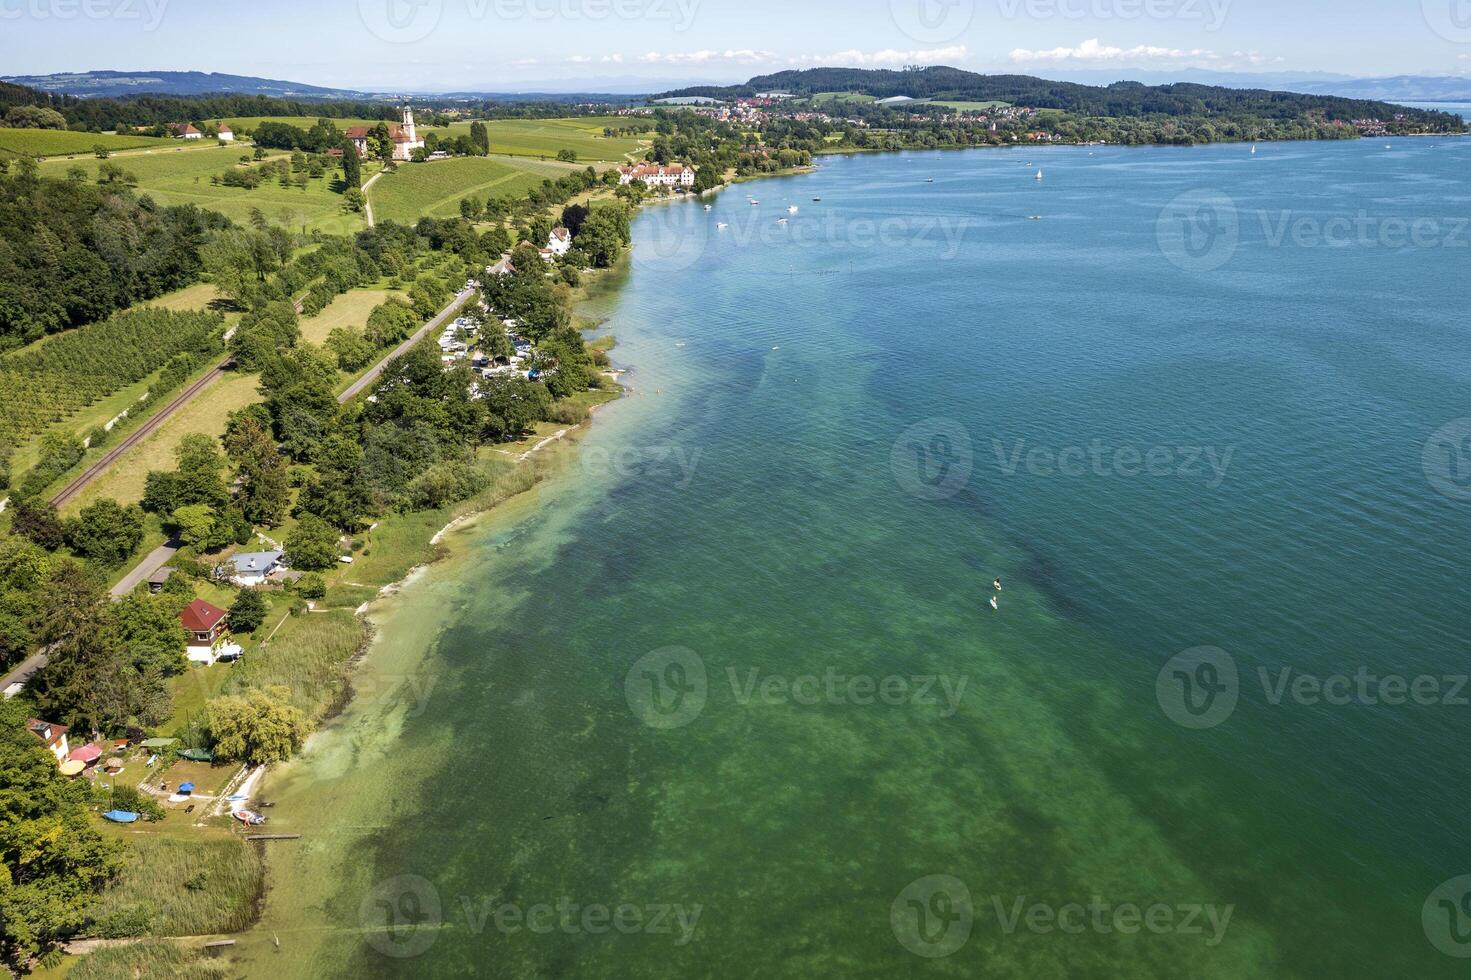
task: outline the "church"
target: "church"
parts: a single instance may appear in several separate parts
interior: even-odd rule
[[[411,107],[404,107],[402,124],[386,123],[393,146],[392,160],[401,162],[410,160],[413,150],[424,147],[424,141],[418,136]],[[345,132],[345,137],[352,142],[359,157],[365,159],[369,156],[368,143],[369,136],[375,126],[356,126],[348,128]]]

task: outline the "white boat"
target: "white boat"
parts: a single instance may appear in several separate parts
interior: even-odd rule
[[[705,204],[704,209],[707,213],[713,209],[713,206],[709,204]]]
[[[794,205],[788,207],[787,210],[789,214],[797,214],[799,210],[798,206]]]
[[[781,225],[787,225],[789,222],[787,218],[780,218],[777,223]]]
[[[1043,181],[1044,179],[1043,171],[1039,169],[1036,174],[1035,180],[1039,181]]]
[[[723,230],[728,229],[729,225],[726,223],[722,222],[717,224],[717,230]]]
[[[997,598],[993,596],[990,601],[991,607],[995,610],[999,610],[999,604]]]
[[[1251,154],[1256,155],[1258,151],[1258,147],[1254,144],[1251,149]]]

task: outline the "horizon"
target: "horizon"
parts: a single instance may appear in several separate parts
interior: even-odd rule
[[[462,91],[660,91],[697,85],[730,85],[783,70],[820,67],[899,68],[913,64],[944,65],[986,74],[1022,74],[1067,81],[1074,74],[1162,75],[1216,74],[1286,76],[1310,74],[1355,79],[1413,76],[1458,78],[1471,74],[1471,29],[1456,14],[1456,0],[1423,0],[1408,18],[1401,5],[1375,0],[1335,3],[1307,0],[1287,12],[1263,0],[860,0],[855,4],[818,0],[797,9],[762,0],[739,5],[723,0],[337,0],[308,8],[272,0],[236,10],[188,0],[4,0],[0,15],[10,26],[0,39],[0,56],[10,76],[91,72],[211,71],[365,92],[392,90],[422,94]],[[212,43],[222,35],[233,41],[225,51]]]

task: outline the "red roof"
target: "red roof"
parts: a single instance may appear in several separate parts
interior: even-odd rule
[[[179,619],[186,630],[192,632],[208,632],[214,629],[227,615],[226,611],[218,608],[203,600],[196,599],[187,606],[180,614]]]
[[[67,733],[68,727],[48,722],[35,718],[29,718],[26,723],[26,727],[33,734],[44,741],[49,745],[59,744],[61,737]]]

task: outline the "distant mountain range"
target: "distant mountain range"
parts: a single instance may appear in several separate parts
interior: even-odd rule
[[[603,79],[579,92],[560,82],[545,81],[528,83],[519,91],[468,89],[447,92],[362,90],[331,88],[284,80],[199,71],[96,71],[0,77],[4,80],[55,95],[116,98],[144,94],[187,96],[210,94],[239,94],[303,100],[385,100],[424,94],[438,99],[474,101],[492,99],[503,101],[622,102],[668,85],[653,79],[627,77]],[[1189,69],[1167,72],[1139,69],[1066,69],[1048,72],[1056,81],[1101,87],[1125,80],[1156,87],[1182,83],[1234,89],[1258,89],[1391,102],[1471,102],[1471,79],[1446,76],[1405,75],[1379,78],[1363,78],[1324,72],[1236,73]],[[679,92],[742,88],[705,81],[683,83]],[[1028,76],[974,75],[978,78],[1020,78]],[[785,71],[765,78],[774,79],[799,74]],[[851,69],[816,69],[820,71],[846,71]]]
[[[193,71],[162,71],[132,72],[100,70],[85,72],[22,76],[3,76],[2,80],[52,94],[86,97],[123,97],[142,94],[185,96],[212,94],[239,94],[291,99],[336,99],[359,100],[368,97],[362,92],[313,86],[295,82],[255,77]]]

